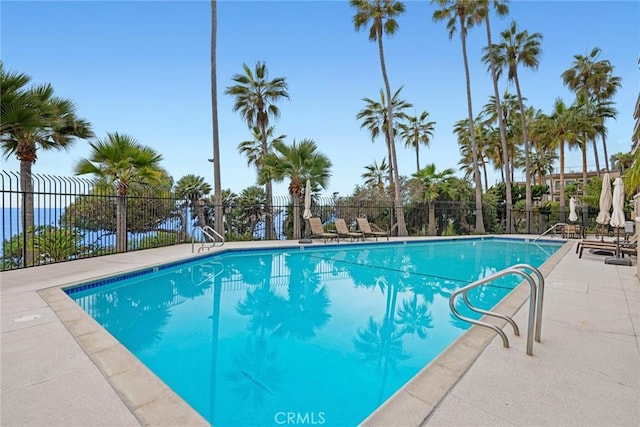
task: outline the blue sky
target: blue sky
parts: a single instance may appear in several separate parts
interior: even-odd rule
[[[176,180],[189,173],[203,176],[212,184],[212,143],[210,96],[210,3],[206,1],[109,1],[34,2],[1,0],[1,57],[7,69],[28,73],[36,83],[52,83],[57,95],[74,100],[79,115],[92,123],[97,137],[104,138],[107,132],[127,133],[162,153],[164,166]],[[368,40],[366,32],[355,32],[352,22],[353,12],[347,1],[219,1],[218,6],[218,76],[222,187],[238,192],[255,183],[255,173],[237,151],[237,145],[251,136],[240,116],[232,111],[233,98],[223,94],[233,75],[242,71],[242,64],[266,61],[270,78],[285,77],[291,98],[280,103],[281,117],[275,124],[277,134],[286,134],[289,142],[311,137],[334,164],[326,193],[351,194],[366,166],[387,156],[383,140],[372,142],[355,117],[364,104],[362,97],[377,98],[383,84],[376,45]],[[563,86],[560,74],[571,66],[574,54],[588,54],[595,45],[602,49],[601,58],[611,60],[623,86],[614,100],[619,113],[616,121],[609,121],[608,153],[628,152],[633,124],[633,110],[639,91],[640,1],[511,1],[509,17],[492,19],[494,42],[513,19],[521,29],[543,33],[542,54],[538,71],[521,70],[521,87],[528,104],[549,113],[557,96],[570,103],[574,96]],[[452,128],[454,122],[466,117],[466,93],[460,41],[457,35],[450,41],[444,24],[431,21],[435,7],[426,1],[407,1],[405,14],[398,18],[399,33],[383,41],[392,91],[403,85],[402,98],[414,105],[416,114],[427,109],[437,126],[430,148],[421,148],[421,166],[434,161],[439,169],[458,168],[459,151]],[[468,44],[474,114],[478,113],[493,92],[489,75],[480,60],[481,49],[487,42],[483,27],[470,30]],[[74,163],[90,154],[88,144],[80,141],[65,152],[41,152],[33,172],[71,176]],[[415,172],[415,152],[397,142],[399,173],[408,176]],[[580,152],[569,152],[566,169],[581,170]],[[18,162],[13,158],[0,160],[0,169],[18,171]],[[275,185],[274,194],[286,195],[286,184]],[[489,184],[497,182],[500,173],[492,171]],[[500,82],[502,92],[508,82]],[[590,153],[589,165],[595,164]]]

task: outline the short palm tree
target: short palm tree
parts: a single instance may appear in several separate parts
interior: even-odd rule
[[[303,190],[306,180],[310,180],[311,185],[326,188],[330,175],[331,162],[328,157],[318,151],[318,145],[311,139],[304,139],[298,143],[294,142],[290,145],[278,141],[274,145],[274,152],[264,157],[263,172],[267,172],[277,183],[289,178],[289,192],[293,202],[293,239],[300,239],[300,218],[299,207],[302,203]]]
[[[80,160],[74,167],[76,175],[90,174],[106,183],[115,187],[117,196],[116,203],[116,250],[124,253],[127,249],[127,195],[132,187],[138,185],[156,185],[162,183],[167,177],[166,171],[160,167],[162,156],[150,147],[142,145],[134,138],[124,134],[108,133],[106,138],[90,143],[92,150],[88,158]]]
[[[247,159],[247,163],[250,167],[252,165],[258,167],[261,159],[262,151],[262,143],[264,139],[262,135],[261,130],[257,125],[252,128],[252,132],[253,140],[246,140],[238,144],[237,149],[239,153],[244,154]],[[275,127],[271,126],[266,129],[266,136],[268,152],[271,152],[272,147],[275,142],[283,142],[287,135],[280,135],[274,138],[273,135]]]
[[[419,152],[419,146],[422,145],[428,147],[433,136],[435,125],[435,121],[428,121],[429,115],[428,111],[424,111],[418,116],[406,116],[407,123],[400,124],[399,126],[401,130],[400,136],[405,142],[405,146],[414,148],[416,153],[416,171],[420,171]]]
[[[177,197],[187,200],[188,206],[191,210],[192,214],[198,219],[198,225],[203,228],[207,225],[206,220],[200,201],[204,199],[212,190],[211,186],[207,183],[205,181],[203,177],[192,174],[188,174],[178,180],[175,185],[174,191]]]
[[[435,202],[443,195],[450,194],[452,190],[450,185],[454,178],[454,170],[450,168],[445,169],[441,171],[437,171],[434,163],[430,163],[424,168],[412,175],[420,181],[423,187],[423,200],[428,203],[429,209],[429,221],[428,232],[430,236],[436,235],[435,218]]]
[[[350,0],[350,5],[357,10],[353,18],[353,23],[357,31],[369,27],[369,40],[377,42],[382,74],[384,82],[386,95],[387,119],[389,124],[385,130],[388,136],[389,146],[389,163],[393,178],[392,183],[394,190],[394,202],[396,210],[396,224],[398,228],[398,236],[407,236],[407,232],[400,189],[400,183],[394,139],[393,110],[391,90],[386,68],[382,38],[383,34],[392,35],[398,30],[398,24],[396,20],[405,10],[404,4],[396,0]]]
[[[276,103],[284,98],[289,98],[287,84],[285,78],[279,77],[269,80],[267,68],[265,62],[257,62],[254,70],[243,63],[244,74],[236,74],[231,78],[235,84],[226,89],[225,94],[235,96],[233,110],[240,113],[250,130],[255,126],[259,127],[262,140],[262,151],[255,166],[262,170],[262,163],[265,156],[269,153],[267,129],[271,118],[279,118],[280,112]],[[267,212],[265,222],[266,228],[265,239],[272,239],[276,236],[271,211],[273,202],[272,185],[271,178],[264,181],[267,203],[266,208]]]
[[[373,164],[367,165],[363,168],[367,171],[360,176],[365,180],[364,184],[371,187],[376,188],[379,193],[382,194],[384,193],[384,185],[387,178],[389,168],[386,162],[386,158],[383,158],[380,164],[379,164],[374,160]]]
[[[522,65],[533,70],[538,68],[541,51],[542,34],[538,33],[529,34],[526,30],[518,31],[517,23],[513,20],[511,25],[501,33],[502,43],[492,45],[490,49],[494,53],[499,77],[503,69],[507,69],[509,81],[515,84],[520,112],[522,132],[524,144],[525,170],[525,208],[528,228],[531,223],[532,196],[531,191],[531,166],[529,157],[530,147],[530,141],[527,130],[525,111],[518,74],[518,66]]]
[[[437,10],[433,13],[433,20],[437,22],[445,20],[449,34],[450,40],[459,28],[462,46],[463,59],[465,71],[467,97],[468,123],[473,161],[473,175],[475,186],[476,223],[475,228],[477,232],[484,233],[485,231],[483,215],[482,210],[483,206],[482,199],[482,185],[478,166],[479,162],[478,146],[476,141],[474,129],[474,118],[472,106],[471,87],[466,44],[468,29],[477,24],[482,20],[484,11],[478,3],[465,0],[432,0],[431,2],[442,8]]]
[[[20,163],[20,189],[25,194],[24,205],[24,231],[26,239],[31,242],[34,236],[34,210],[32,166],[37,160],[39,150],[49,151],[67,149],[79,139],[90,139],[93,135],[90,123],[77,117],[75,104],[70,100],[54,96],[54,88],[49,84],[26,87],[31,80],[27,74],[6,71],[0,61],[0,85],[2,92],[0,99],[1,114],[0,119],[0,141],[5,158],[14,154]],[[30,266],[33,262],[32,244],[28,244],[24,247],[23,262]]]

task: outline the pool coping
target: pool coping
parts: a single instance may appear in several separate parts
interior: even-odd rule
[[[100,281],[115,274],[105,274],[87,279],[41,289],[37,292],[88,356],[141,425],[156,425],[207,426],[212,425],[171,389],[75,302],[64,290],[84,283]],[[421,425],[493,339],[497,337],[495,333],[477,326],[473,326],[366,418],[361,424],[366,426],[389,425]],[[529,298],[528,284],[524,283],[517,287],[497,305],[497,311],[509,315],[515,314]],[[389,242],[377,242],[369,241],[363,243],[386,245],[392,243],[489,238],[523,240],[522,236],[463,236],[435,238],[399,238]],[[124,275],[170,263],[189,262],[198,258],[236,250],[218,246],[214,251],[198,254],[190,254],[179,260],[122,270],[115,275]],[[539,269],[544,276],[548,275],[572,246],[574,242],[566,241]],[[293,242],[277,242],[281,245],[250,250],[265,250],[278,248],[307,247]],[[326,244],[319,247],[325,248],[352,245],[348,242],[337,244]],[[557,239],[544,241],[558,243]],[[354,246],[364,242],[353,242]]]
[[[477,325],[473,325],[402,387],[391,396],[359,425],[374,427],[384,425],[420,426],[426,422],[442,400],[463,376],[492,341],[499,337],[492,331]],[[524,306],[530,295],[530,288],[527,282],[523,281],[498,304],[493,311],[512,317]],[[546,278],[573,246],[574,242],[568,241],[537,269]],[[495,321],[492,317],[483,316],[483,321],[502,327],[506,325],[506,321]]]

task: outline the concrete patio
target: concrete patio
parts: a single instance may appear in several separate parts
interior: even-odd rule
[[[579,260],[574,250],[575,241],[569,241],[542,269],[547,279],[541,343],[535,343],[533,357],[525,354],[526,321],[528,310],[526,289],[502,305],[505,310],[518,313],[514,317],[523,331],[521,338],[508,335],[512,346],[506,350],[493,332],[474,327],[366,420],[364,424],[393,426],[514,426],[640,426],[640,288],[635,257],[632,267],[603,264],[603,257],[587,253]],[[0,273],[1,321],[1,425],[6,426],[150,426],[207,425],[206,421],[177,396],[62,292],[58,287],[191,257],[191,245],[135,252]],[[253,246],[282,246],[284,242],[253,242]],[[223,248],[246,247],[246,243],[227,243]]]

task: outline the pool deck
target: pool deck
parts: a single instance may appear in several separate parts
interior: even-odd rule
[[[542,269],[546,279],[541,343],[534,343],[532,357],[525,354],[528,289],[520,286],[499,308],[506,314],[513,314],[521,330],[520,338],[505,328],[511,348],[503,348],[502,340],[489,330],[473,327],[365,421],[366,426],[640,426],[640,287],[635,256],[631,267],[603,264],[604,257],[585,253],[581,259],[575,254],[575,240],[567,243]],[[1,322],[0,421],[1,426],[199,426],[208,424],[63,293],[59,287],[191,257],[191,244],[172,247],[128,253],[0,273]],[[223,249],[248,247],[299,246],[296,242],[226,243]],[[313,246],[323,246],[322,241],[315,241]]]

